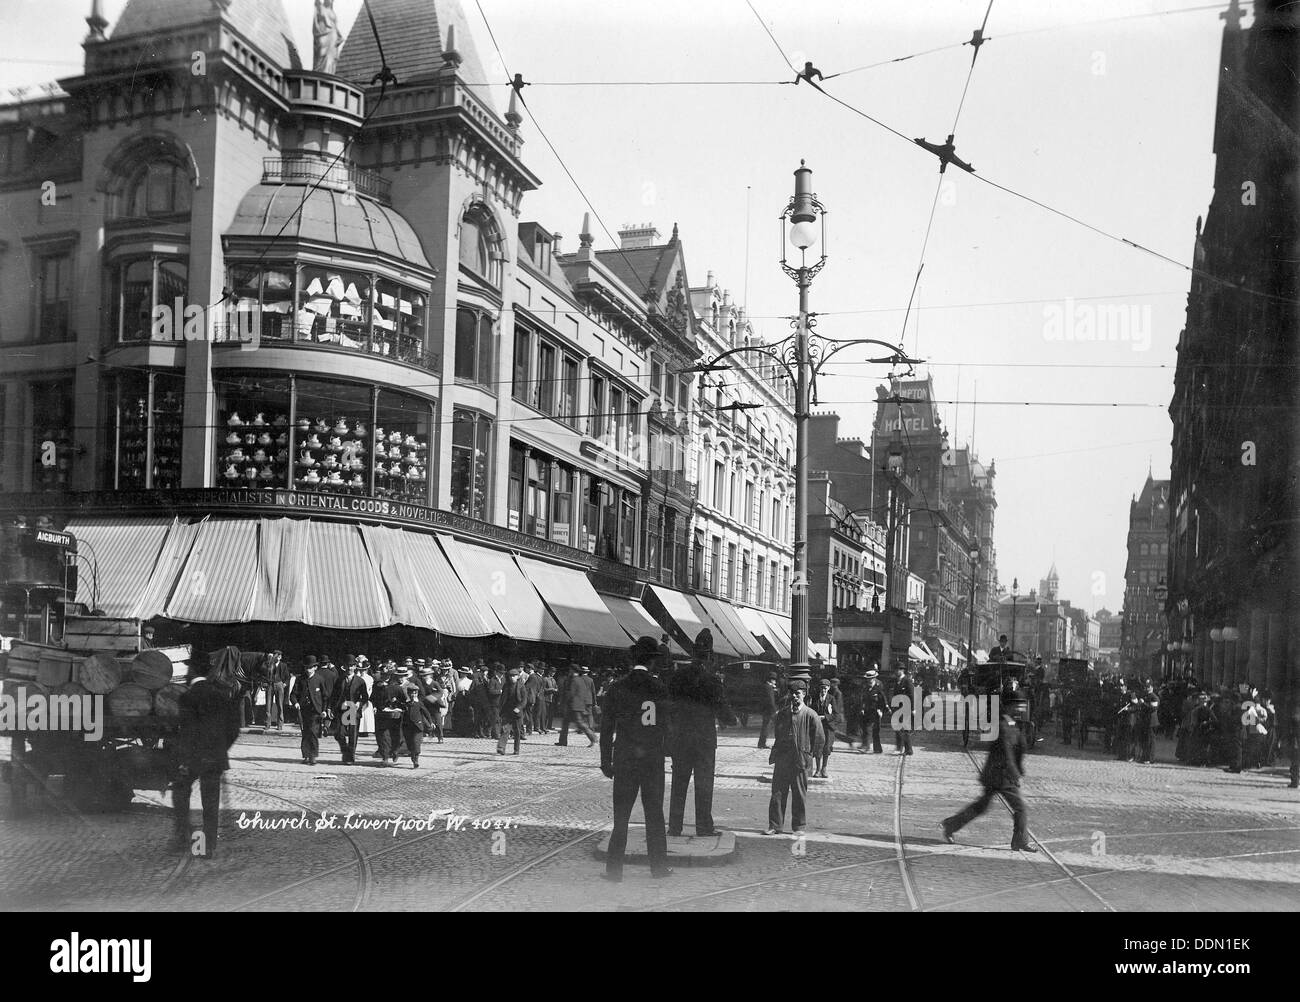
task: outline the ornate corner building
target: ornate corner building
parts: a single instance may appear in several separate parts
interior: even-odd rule
[[[1178,644],[1180,662],[1201,680],[1218,684],[1249,681],[1262,687],[1297,690],[1297,592],[1297,440],[1300,435],[1300,409],[1296,331],[1300,328],[1300,191],[1300,137],[1297,133],[1300,9],[1281,0],[1259,0],[1249,29],[1237,0],[1220,17],[1224,18],[1214,136],[1215,190],[1203,223],[1198,219],[1185,329],[1180,335],[1174,393],[1169,410],[1174,425],[1165,621],[1168,644]]]

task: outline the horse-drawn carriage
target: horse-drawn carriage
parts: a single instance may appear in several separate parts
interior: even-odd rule
[[[1062,658],[1059,662],[1058,670],[1061,688],[1060,724],[1062,741],[1066,744],[1076,740],[1079,748],[1085,747],[1090,736],[1101,738],[1104,748],[1108,750],[1112,743],[1120,701],[1116,693],[1099,679],[1086,659]]]
[[[967,681],[960,695],[982,698],[997,696],[999,700],[999,712],[1006,712],[1024,732],[1031,747],[1036,743],[1037,728],[1030,666],[1025,658],[1013,653],[1010,659],[974,664],[962,675]],[[963,747],[969,745],[969,714],[963,734]]]

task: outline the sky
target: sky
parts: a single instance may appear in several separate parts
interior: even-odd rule
[[[1168,478],[1172,428],[1168,417],[1178,337],[1184,323],[1195,223],[1212,196],[1212,144],[1222,10],[1187,0],[994,0],[956,129],[956,154],[975,167],[978,179],[951,166],[941,180],[937,159],[906,139],[944,140],[952,128],[971,64],[970,38],[988,3],[924,0],[903,4],[783,0],[663,0],[651,4],[586,0],[484,0],[463,2],[497,108],[506,107],[508,71],[528,79],[523,158],[544,184],[524,199],[521,218],[560,232],[571,250],[590,205],[597,248],[613,246],[626,223],[653,222],[666,237],[678,223],[691,284],[703,285],[708,271],[747,308],[760,335],[781,338],[798,303],[795,285],[780,272],[779,225],[801,159],[814,170],[814,188],[828,209],[827,263],[810,290],[819,334],[833,338],[869,337],[903,345],[931,376],[953,441],[996,463],[998,572],[1004,586],[1017,577],[1023,594],[1056,564],[1062,597],[1090,610],[1121,608],[1129,502],[1149,475]],[[5,0],[0,10],[0,97],[77,72],[90,0]],[[849,348],[828,365],[819,382],[822,408],[841,415],[841,434],[869,437],[876,388],[889,373],[866,348]],[[825,91],[902,133],[902,139],[794,79],[786,58],[798,68],[809,60],[826,76]],[[311,52],[311,0],[283,0],[302,52]],[[992,181],[1171,259],[1170,263],[978,180]],[[361,0],[337,0],[341,26],[349,29]],[[903,324],[925,241],[924,265],[904,335]],[[104,0],[105,15],[114,22],[125,0]],[[546,138],[586,194],[577,191]]]

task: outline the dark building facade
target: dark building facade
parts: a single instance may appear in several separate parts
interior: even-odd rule
[[[1167,560],[1169,521],[1169,481],[1155,481],[1149,474],[1141,494],[1131,501],[1125,576],[1125,598],[1122,613],[1120,662],[1123,672],[1145,676],[1159,667],[1158,657],[1166,645],[1161,593]]]
[[[1298,106],[1300,63],[1300,7],[1278,0],[1254,3],[1254,22],[1246,29],[1239,4],[1234,0],[1224,17],[1213,150],[1215,157],[1214,193],[1203,223],[1198,218],[1193,272],[1170,409],[1173,426],[1167,599],[1163,611],[1177,664],[1214,683],[1249,681],[1275,689],[1296,682],[1297,472],[1297,330],[1300,325],[1300,234]],[[1126,628],[1126,649],[1131,657],[1142,637]]]

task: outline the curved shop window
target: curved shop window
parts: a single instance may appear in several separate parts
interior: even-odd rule
[[[113,457],[112,487],[119,490],[138,489],[174,490],[181,486],[181,465],[183,436],[184,374],[151,370],[123,372],[116,380],[111,411],[113,423],[110,433],[113,437],[111,453]]]
[[[327,493],[374,496],[427,505],[433,405],[419,397],[369,385],[298,377],[240,376],[217,379],[218,407],[216,482],[221,485],[289,488]]]
[[[485,521],[488,516],[489,469],[492,423],[491,419],[471,411],[456,408],[453,415],[452,430],[451,508],[454,513]]]
[[[175,257],[152,255],[115,263],[111,270],[109,314],[110,333],[113,339],[120,342],[148,340],[184,340],[184,310],[188,305],[188,270],[186,261]],[[172,316],[170,324],[165,328],[155,325],[156,308],[161,306],[174,312],[177,301],[182,305],[182,317]]]

